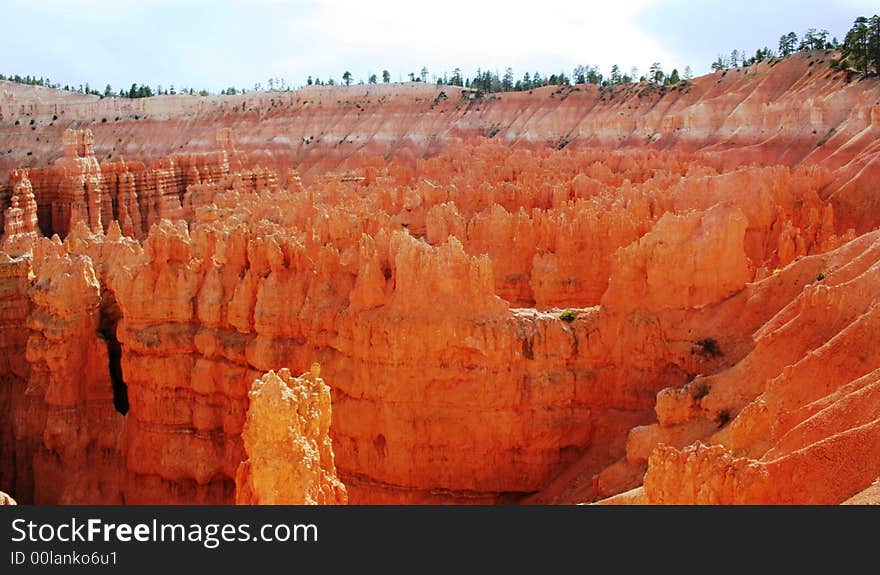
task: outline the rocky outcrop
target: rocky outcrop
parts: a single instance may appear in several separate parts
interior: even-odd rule
[[[57,188],[49,192],[53,200],[51,204],[51,231],[63,237],[69,233],[73,225],[83,221],[92,232],[103,232],[103,223],[101,219],[102,197],[100,168],[93,149],[94,137],[91,130],[65,130],[63,142],[64,156],[55,162],[53,175],[57,180]]]
[[[63,140],[64,154],[49,167],[30,170],[29,175],[36,203],[40,229],[48,236],[56,234],[63,238],[81,221],[92,233],[100,233],[113,221],[117,221],[123,233],[141,240],[152,225],[162,219],[192,218],[192,202],[185,208],[187,187],[202,184],[210,185],[230,176],[230,164],[239,168],[241,160],[231,142],[232,133],[221,129],[220,150],[196,154],[178,154],[156,159],[148,166],[138,161],[127,161],[121,158],[100,163],[94,153],[94,137],[90,129],[65,131]]]
[[[741,290],[755,274],[746,255],[744,241],[749,222],[740,209],[730,205],[719,204],[702,213],[690,212],[675,216],[668,213],[661,217],[650,232],[629,246],[618,250],[614,274],[602,300],[602,305],[626,311],[640,307],[652,310],[668,308],[695,308],[719,301]]]
[[[0,409],[4,415],[0,420],[0,483],[14,491],[22,501],[32,501],[33,487],[33,451],[35,438],[27,434],[28,401],[26,396],[30,367],[25,355],[29,331],[23,329],[33,305],[29,295],[32,271],[31,258],[27,255],[12,257],[0,251],[0,375]]]
[[[878,474],[876,447],[880,406],[874,397],[880,363],[865,343],[876,336],[878,238],[876,232],[861,237],[832,252],[800,260],[751,288],[750,300],[768,299],[783,284],[808,276],[804,287],[784,306],[755,331],[755,348],[729,369],[696,378],[681,389],[665,389],[657,395],[657,424],[634,428],[628,438],[626,460],[616,466],[647,470],[643,480],[646,503],[705,504],[838,504],[869,488]],[[612,493],[641,479],[615,483],[611,479],[620,473],[610,468],[597,478]]]
[[[310,370],[298,377],[292,376],[289,370],[271,371],[255,381],[250,390],[247,417],[242,435],[247,459],[241,463],[237,471],[235,501],[238,505],[265,505],[344,504],[348,501],[345,487],[336,477],[332,444],[329,436],[331,417],[330,389],[320,377],[320,367],[315,363]]]
[[[455,241],[435,249],[403,233],[378,233],[376,254],[360,241],[340,253],[329,237],[305,244],[270,221],[235,227],[212,217],[189,232],[185,226],[165,222],[153,228],[141,260],[109,274],[108,282],[122,310],[119,335],[131,409],[127,421],[128,500],[177,501],[181,483],[194,485],[186,496],[206,501],[229,502],[232,494],[226,491],[244,454],[241,439],[250,384],[264,370],[301,364],[316,356],[335,380],[333,436],[340,474],[355,501],[369,501],[378,496],[441,499],[427,492],[438,483],[461,493],[460,498],[493,498],[497,492],[531,490],[560,464],[560,450],[571,441],[586,441],[590,426],[577,431],[576,438],[546,434],[547,423],[558,420],[573,429],[590,415],[590,408],[565,398],[573,388],[546,382],[535,388],[527,372],[547,364],[548,356],[569,355],[574,334],[552,315],[509,316],[506,304],[491,293],[492,277],[488,260],[468,257]],[[439,449],[429,435],[454,421],[473,430],[489,417],[500,425],[470,439],[473,450],[439,460],[429,455]],[[508,360],[518,362],[518,375],[498,392],[480,391],[488,374],[509,372]],[[429,412],[442,419],[435,426],[419,429]],[[361,251],[372,263],[342,262]],[[358,293],[376,294],[366,310]],[[412,466],[412,457],[424,450],[424,465]],[[487,456],[498,460],[495,466],[477,467]],[[467,307],[456,303],[456,294],[470,297]],[[295,205],[297,200],[277,194],[278,202]],[[530,460],[516,456],[526,448],[534,454]],[[543,405],[570,404],[548,412]],[[296,211],[282,211],[283,217],[298,218]],[[360,236],[338,237],[341,245]],[[394,280],[386,285],[385,265]],[[251,206],[239,203],[239,216]],[[521,337],[537,340],[525,345]]]
[[[72,504],[94,502],[118,504],[123,502],[121,481],[124,465],[121,453],[124,418],[114,406],[114,386],[109,368],[111,350],[101,330],[102,316],[101,287],[90,257],[70,254],[55,242],[44,239],[36,246],[34,283],[29,292],[34,308],[26,320],[29,332],[26,355],[30,370],[25,396],[28,405],[26,424],[16,442],[34,446],[33,461],[34,503]]]
[[[29,250],[32,243],[39,235],[39,230],[37,222],[37,206],[30,181],[26,170],[15,170],[10,175],[10,183],[12,187],[12,194],[10,200],[10,207],[4,212],[4,223],[0,240],[0,248],[9,255],[20,255]]]

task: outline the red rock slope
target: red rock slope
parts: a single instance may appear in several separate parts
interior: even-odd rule
[[[878,85],[874,79],[848,84],[827,67],[829,54],[807,53],[780,62],[704,77],[670,91],[647,85],[601,90],[583,86],[477,98],[457,90],[417,85],[331,88],[227,98],[179,98],[71,103],[53,121],[45,104],[4,108],[0,138],[15,150],[0,161],[36,166],[11,173],[0,260],[0,367],[3,371],[0,484],[26,503],[232,503],[238,479],[241,501],[264,497],[248,485],[247,421],[252,384],[270,370],[302,372],[318,361],[331,388],[334,465],[351,503],[586,501],[629,491],[628,502],[839,502],[872,496],[878,410],[872,399],[871,316],[878,293],[873,255],[880,210],[875,204]],[[41,139],[39,153],[21,157],[24,130]],[[329,478],[307,500],[341,492]],[[31,113],[35,130],[9,120]],[[61,125],[86,125],[91,129],[58,133]],[[293,467],[282,474],[307,477]]]

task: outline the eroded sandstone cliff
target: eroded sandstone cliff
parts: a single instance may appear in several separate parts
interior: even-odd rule
[[[10,175],[0,258],[0,409],[0,484],[23,502],[67,503],[446,502],[579,502],[622,494],[608,502],[695,503],[837,503],[870,499],[877,470],[876,369],[869,343],[876,338],[877,240],[876,82],[848,84],[813,53],[698,79],[669,91],[645,85],[602,90],[581,86],[491,97],[424,86],[325,89],[221,99],[161,98],[0,108],[4,120],[32,113],[42,136],[59,133],[42,118],[63,110],[78,118],[34,163]],[[21,140],[5,124],[0,133],[17,151]],[[121,120],[89,122],[114,107]],[[307,370],[318,361],[329,389]],[[124,133],[125,149],[107,151]]]

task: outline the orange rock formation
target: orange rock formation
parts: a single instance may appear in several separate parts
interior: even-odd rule
[[[5,120],[31,113],[45,150],[26,161],[15,152],[9,183],[0,193],[5,211],[0,268],[0,425],[0,485],[25,503],[284,503],[580,502],[606,498],[608,503],[831,503],[876,501],[878,422],[875,308],[880,264],[876,103],[880,89],[875,79],[851,84],[828,67],[829,54],[817,52],[704,77],[668,90],[645,84],[604,89],[584,85],[486,97],[448,87],[409,85],[306,89],[299,92],[228,97],[22,103],[26,93],[0,103],[0,139],[19,150],[25,140]],[[307,370],[318,361],[330,389]],[[45,115],[70,115],[50,126]]]
[[[37,207],[32,186],[28,177],[27,171],[14,170],[10,175],[10,182],[14,185],[9,207],[4,214],[4,232],[0,241],[3,251],[16,256],[29,250],[31,241],[38,237],[37,216]]]
[[[249,393],[250,402],[242,435],[248,459],[241,463],[237,471],[235,501],[241,505],[268,504],[300,505],[305,504],[343,504],[347,502],[345,487],[336,479],[333,452],[329,434],[331,419],[330,388],[322,382],[319,364],[313,364],[311,371],[294,378],[286,368],[277,373],[270,371],[263,378],[255,381]]]
[[[114,391],[109,370],[109,350],[100,330],[102,301],[101,287],[90,257],[61,252],[56,243],[43,239],[35,248],[34,280],[28,292],[34,307],[27,320],[28,336],[25,356],[30,368],[26,392],[28,407],[23,440],[33,445],[34,501],[40,503],[74,504],[96,500],[108,503],[122,504],[119,468],[125,465],[119,452],[124,419],[114,408]]]
[[[32,308],[29,292],[31,281],[31,259],[27,257],[12,257],[4,252],[0,252],[0,371],[3,383],[0,387],[0,407],[4,415],[0,420],[0,483],[23,501],[33,501],[33,438],[27,437],[25,431],[28,412],[28,400],[26,396],[29,367],[25,354],[28,338],[28,331],[22,328],[25,324]]]

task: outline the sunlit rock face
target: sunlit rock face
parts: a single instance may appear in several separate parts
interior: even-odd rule
[[[334,456],[329,432],[331,419],[330,389],[320,377],[320,366],[314,363],[309,371],[295,378],[288,370],[271,371],[254,382],[249,393],[250,403],[242,436],[248,458],[239,466],[236,478],[236,505],[266,505],[343,504],[348,501],[345,488],[335,475]]]
[[[480,96],[449,86],[408,85],[329,87],[229,97],[161,97],[139,100],[18,100],[1,114],[32,113],[39,146],[3,122],[0,139],[14,153],[2,155],[0,286],[0,374],[0,487],[26,503],[421,503],[576,502],[606,499],[610,503],[838,503],[876,500],[878,403],[875,353],[878,246],[876,82],[849,83],[829,66],[831,54],[812,52],[663,88],[651,85],[549,87],[527,92]]]

